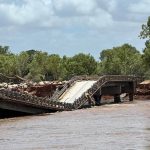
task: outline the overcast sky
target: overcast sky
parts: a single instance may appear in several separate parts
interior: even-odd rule
[[[150,14],[150,0],[0,0],[0,45],[8,45],[13,52],[18,53],[23,50],[34,49],[47,51],[49,54],[54,53],[58,53],[56,54],[71,56],[80,52],[91,53],[97,59],[101,50],[114,47],[115,46],[119,46],[125,43],[129,43],[136,47],[141,52],[144,47],[144,40],[139,39],[138,35],[141,29],[141,25],[147,21],[147,18]]]

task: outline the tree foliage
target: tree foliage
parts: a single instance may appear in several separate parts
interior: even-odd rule
[[[145,68],[145,77],[150,78],[150,17],[149,15],[147,22],[147,23],[142,25],[142,31],[140,33],[140,37],[144,39],[146,39],[144,51],[143,49],[143,56],[142,54],[143,61]]]
[[[64,66],[66,69],[67,74],[65,74],[69,77],[77,75],[91,75],[96,73],[97,63],[93,56],[89,55],[91,54],[86,54],[80,53],[70,58],[65,58],[64,61]]]
[[[65,56],[61,57],[57,54],[49,54],[41,51],[31,50],[24,51],[17,55],[9,53],[11,52],[7,50],[1,51],[0,58],[0,73],[10,76],[18,75],[24,78],[30,79],[34,81],[49,80],[60,80],[69,79],[74,76],[79,75],[91,75],[100,74],[98,75],[106,74],[137,75],[142,76],[144,71],[142,66],[144,61],[142,59],[148,62],[150,53],[147,51],[145,52],[146,56],[140,57],[142,56],[136,49],[136,48],[128,44],[124,44],[124,45],[110,49],[103,50],[100,54],[100,62],[98,63],[94,58],[94,57],[89,54],[85,54],[81,53],[77,54],[72,57]],[[146,46],[149,48],[149,45]]]
[[[43,80],[45,79],[46,69],[46,64],[48,56],[48,54],[44,52],[39,52],[41,51],[37,52],[36,51],[36,55],[35,53],[33,59],[29,65],[29,69],[28,78],[36,81]]]
[[[142,25],[142,31],[140,33],[140,37],[144,39],[146,38],[150,39],[150,17],[149,15],[147,22],[147,23]]]
[[[63,69],[62,66],[62,60],[60,56],[56,54],[51,54],[53,55],[48,56],[47,63],[46,61],[47,66],[46,64],[47,68],[47,74],[45,75],[46,77],[46,79],[57,80],[62,78]]]
[[[100,64],[101,68],[101,72],[104,74],[123,75],[141,75],[143,71],[138,68],[141,67],[142,63],[141,55],[136,49],[136,48],[128,44],[124,44],[124,45],[110,49],[103,50],[100,54],[100,58],[101,62]]]
[[[17,66],[16,63],[17,65],[16,57],[13,55],[5,55],[7,56],[3,55],[0,55],[0,73],[3,73],[4,75],[13,76],[15,74],[17,74]]]
[[[23,77],[27,75],[29,71],[28,65],[29,63],[29,56],[27,52],[21,52],[17,57],[16,55],[17,63],[18,75]]]
[[[10,53],[9,50],[9,46],[0,46],[0,54],[6,55]]]

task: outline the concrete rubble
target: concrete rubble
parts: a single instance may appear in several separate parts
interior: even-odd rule
[[[31,82],[25,82],[17,84],[2,82],[4,83],[0,83],[0,88],[8,89],[12,91],[16,91],[26,93],[37,96],[38,97],[51,97],[56,89],[64,84],[66,82],[50,81],[42,81],[38,83],[33,82],[29,81]]]

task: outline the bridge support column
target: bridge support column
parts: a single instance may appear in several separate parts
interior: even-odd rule
[[[133,93],[129,93],[129,101],[133,101],[134,97],[134,94]]]
[[[87,97],[89,107],[96,105],[95,104],[95,100],[92,98],[94,97],[92,97],[87,93],[85,93],[86,99]]]
[[[96,106],[99,106],[101,103],[101,95],[94,95],[95,103]]]
[[[115,94],[114,97],[114,103],[118,103],[121,102],[120,95],[119,94]]]

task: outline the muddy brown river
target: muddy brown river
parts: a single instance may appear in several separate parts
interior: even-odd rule
[[[111,104],[98,107],[91,108],[79,110],[68,112],[60,112],[49,114],[34,116],[19,117],[7,119],[0,119],[0,150],[150,150],[150,101],[134,101],[133,103]]]

